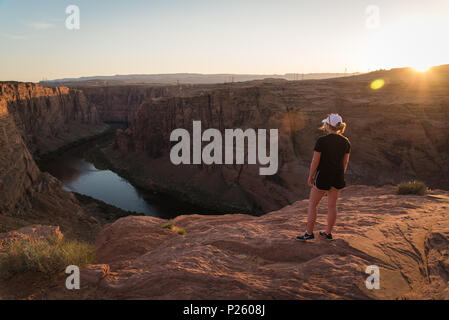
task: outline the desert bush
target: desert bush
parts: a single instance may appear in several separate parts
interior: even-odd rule
[[[162,228],[167,229],[172,229],[174,226],[174,224],[169,222],[170,223],[166,223],[162,225]]]
[[[25,240],[13,241],[0,254],[0,278],[4,279],[8,279],[22,273],[29,272],[39,272],[49,276],[62,272],[70,265],[75,265],[79,267],[93,263],[95,258],[94,249],[90,244],[73,240],[71,241],[62,239],[52,238],[51,239],[32,241]]]
[[[409,181],[411,182],[406,182],[400,183],[397,187],[397,194],[402,195],[412,194],[421,195],[421,196],[426,194],[428,190],[428,189],[425,183],[420,181]]]
[[[162,228],[167,229],[169,229],[179,234],[179,235],[183,235],[187,234],[186,230],[182,228],[176,226],[171,222],[169,222],[162,225]]]

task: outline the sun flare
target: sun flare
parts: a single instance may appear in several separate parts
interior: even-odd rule
[[[425,72],[429,71],[431,67],[432,66],[424,65],[420,65],[422,66],[417,66],[413,67],[414,70],[420,72],[424,73]]]
[[[372,82],[371,82],[370,86],[372,90],[378,90],[382,88],[385,84],[385,80],[381,79],[377,79]]]

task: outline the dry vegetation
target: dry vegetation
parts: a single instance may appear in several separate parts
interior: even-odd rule
[[[179,234],[180,235],[185,235],[187,233],[185,229],[176,226],[172,223],[170,222],[163,225],[162,228],[167,229],[169,229]]]
[[[425,183],[420,181],[409,181],[411,182],[406,182],[400,183],[397,187],[397,194],[402,195],[414,194],[423,196],[423,195],[427,194],[428,189]]]
[[[0,252],[0,278],[7,279],[26,272],[38,272],[50,276],[64,271],[67,266],[71,265],[82,266],[93,263],[95,259],[94,249],[92,245],[74,240],[67,240],[55,238],[50,239],[31,241],[26,240],[14,241],[7,246],[4,251]]]

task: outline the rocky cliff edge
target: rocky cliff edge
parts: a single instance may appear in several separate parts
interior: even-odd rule
[[[98,264],[89,266],[81,271],[81,290],[71,293],[64,288],[64,277],[50,289],[43,292],[37,298],[56,299],[241,299],[449,299],[448,277],[449,271],[449,191],[433,190],[426,196],[396,196],[394,187],[381,187],[351,186],[344,190],[339,205],[340,213],[334,233],[336,241],[318,240],[312,243],[297,242],[294,237],[304,229],[307,213],[307,201],[303,200],[260,217],[238,214],[219,216],[180,216],[172,221],[173,229],[162,228],[168,221],[151,217],[126,217],[104,227],[97,238],[96,247]],[[377,265],[380,271],[380,290],[368,290],[365,285],[366,266]],[[320,206],[316,232],[325,227],[326,198]],[[185,229],[186,235],[177,234],[177,228]]]

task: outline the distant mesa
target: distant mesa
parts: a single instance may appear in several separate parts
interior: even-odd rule
[[[135,84],[207,84],[228,83],[249,81],[270,79],[275,80],[303,80],[320,79],[335,78],[356,75],[360,73],[310,73],[306,74],[296,73],[290,73],[282,75],[272,74],[211,74],[189,73],[176,73],[174,74],[143,74],[125,75],[103,76],[97,76],[74,78],[67,78],[41,81],[42,84],[62,84],[67,85],[67,83],[97,85],[99,86],[107,84],[112,85]]]

